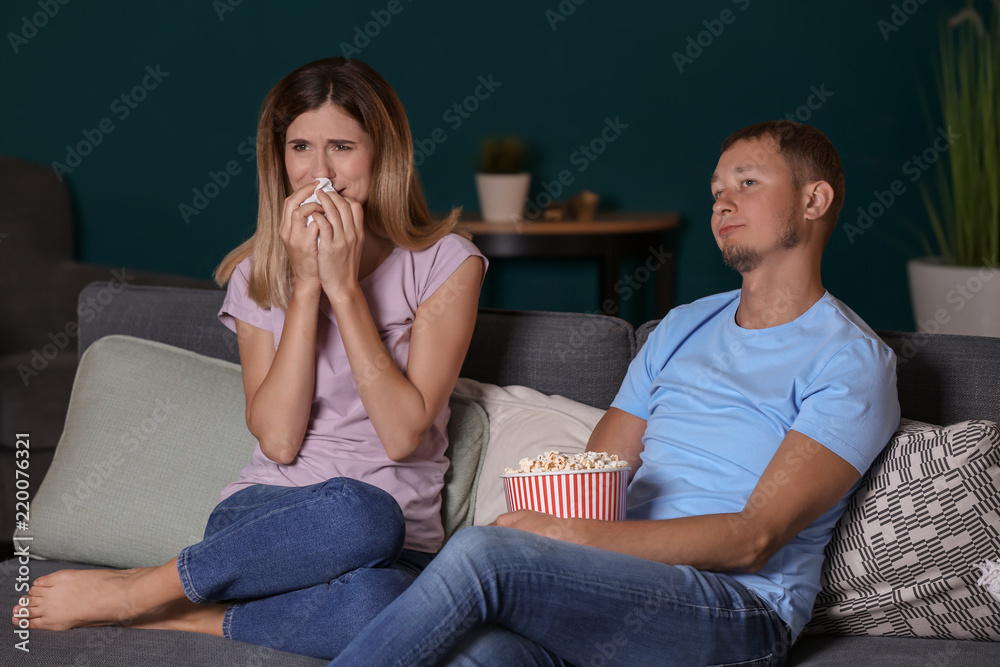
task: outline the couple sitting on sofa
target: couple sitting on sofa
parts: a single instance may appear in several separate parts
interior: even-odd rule
[[[819,262],[845,196],[839,155],[818,129],[783,120],[750,126],[727,138],[710,185],[714,201],[711,228],[727,264],[743,275],[743,289],[705,298],[670,312],[637,355],[612,406],[594,430],[587,449],[616,453],[632,465],[628,522],[566,519],[525,511],[501,515],[493,526],[463,528],[441,549],[440,493],[446,468],[448,401],[470,342],[486,261],[471,243],[453,232],[457,215],[432,223],[414,169],[410,133],[401,103],[386,81],[361,61],[336,58],[309,63],[282,79],[264,100],[258,130],[260,209],[256,234],[226,257],[216,275],[229,289],[219,318],[238,334],[248,426],[258,441],[255,453],[208,520],[204,539],[160,567],[131,570],[64,570],[36,579],[25,602],[32,627],[55,630],[115,623],[209,633],[354,665],[469,664],[780,664],[811,614],[826,545],[855,485],[899,424],[893,353],[854,313],[822,288]],[[330,179],[329,193],[315,182]]]

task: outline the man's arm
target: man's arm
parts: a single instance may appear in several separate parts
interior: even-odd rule
[[[670,564],[684,564],[708,571],[758,571],[786,543],[834,505],[849,491],[860,475],[852,465],[814,440],[791,429],[763,473],[744,508],[740,512],[658,520],[611,522],[583,519],[561,519],[537,512],[524,510],[499,516],[495,524],[516,528],[562,540],[628,554]]]
[[[612,407],[603,416],[592,433],[587,446],[586,451],[606,452],[610,454],[616,454],[619,458],[627,461],[632,468],[629,474],[629,481],[641,465],[640,454],[644,448],[642,440],[647,424],[646,420],[619,409]]]

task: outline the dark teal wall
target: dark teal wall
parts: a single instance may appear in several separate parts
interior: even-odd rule
[[[902,165],[932,144],[937,115],[925,119],[917,90],[931,88],[931,62],[940,17],[963,2],[813,2],[746,0],[675,3],[552,0],[487,3],[400,0],[401,12],[390,15],[387,1],[274,3],[225,1],[120,3],[44,0],[7,0],[0,9],[3,96],[1,152],[43,163],[66,162],[67,148],[90,138],[101,142],[66,176],[76,204],[79,260],[206,277],[226,252],[253,232],[256,205],[254,163],[246,159],[259,105],[269,88],[287,72],[310,60],[338,54],[376,15],[392,18],[355,56],[368,61],[395,87],[407,109],[415,139],[426,140],[440,127],[447,138],[422,162],[421,171],[431,208],[477,207],[473,176],[478,140],[488,133],[517,132],[535,146],[534,191],[566,168],[575,176],[570,189],[591,188],[617,209],[680,211],[686,220],[679,237],[678,300],[684,302],[738,286],[738,275],[723,267],[709,229],[709,182],[723,138],[743,125],[796,112],[819,89],[808,118],[834,141],[844,161],[848,189],[845,210],[826,254],[825,285],[877,329],[913,329],[904,262],[924,253],[912,230],[929,228],[918,190],[930,177],[911,182]],[[596,266],[585,262],[495,262],[484,292],[484,305],[569,310],[597,310]],[[866,232],[850,240],[842,228],[899,178],[907,189]],[[581,174],[574,152],[597,136],[609,117],[628,126]],[[229,164],[239,170],[198,215],[185,220],[179,209]],[[459,126],[450,108],[475,92],[481,77],[500,83]],[[634,320],[655,316],[648,293],[628,304],[625,315]],[[684,52],[701,32],[702,50],[679,71],[673,52]],[[145,99],[129,109],[119,97],[146,82]],[[894,10],[899,29],[886,33],[878,24],[891,25]],[[41,29],[24,28],[33,16]]]

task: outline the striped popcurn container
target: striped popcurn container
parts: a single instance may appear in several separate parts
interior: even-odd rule
[[[508,510],[530,509],[563,518],[584,518],[606,520],[625,520],[628,473],[631,467],[610,469],[528,473],[514,473],[502,474]]]

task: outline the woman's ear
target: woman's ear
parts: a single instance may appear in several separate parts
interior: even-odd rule
[[[806,204],[805,215],[806,219],[819,219],[823,217],[829,209],[832,204],[834,196],[834,191],[831,185],[825,181],[817,181],[806,186],[808,197]]]

